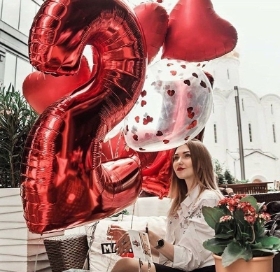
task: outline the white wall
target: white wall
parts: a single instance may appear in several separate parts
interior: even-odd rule
[[[264,180],[269,181],[280,180],[280,97],[274,94],[270,94],[260,98],[251,90],[242,87],[238,87],[242,130],[243,148],[245,157],[244,161],[245,167],[245,178],[251,181],[257,176],[262,176]],[[211,61],[205,66],[205,70],[211,73],[215,79],[213,95],[214,104],[212,113],[206,125],[204,138],[204,142],[215,159],[218,159],[224,170],[228,169],[237,179],[241,179],[240,163],[239,156],[239,143],[237,121],[236,107],[234,86],[239,86],[239,64],[238,53],[230,53],[222,57]],[[217,144],[214,140],[214,124],[216,124],[217,130]],[[252,140],[250,142],[249,132],[249,124],[251,124]],[[274,142],[272,124],[275,128],[276,142]]]

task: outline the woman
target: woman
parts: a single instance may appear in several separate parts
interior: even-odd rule
[[[215,179],[211,156],[205,146],[199,140],[193,139],[176,149],[173,156],[171,185],[169,195],[172,201],[167,220],[167,231],[165,239],[159,237],[156,233],[147,230],[153,254],[159,254],[159,264],[155,263],[149,264],[144,262],[140,270],[144,272],[175,272],[184,271],[211,272],[215,271],[214,261],[211,252],[204,249],[203,244],[204,241],[214,236],[214,232],[205,221],[201,211],[203,206],[216,206],[219,200],[223,197],[218,187]],[[112,272],[139,272],[139,260],[131,258],[122,258],[113,267]],[[131,248],[128,235],[124,234],[116,243],[117,253],[121,255]]]

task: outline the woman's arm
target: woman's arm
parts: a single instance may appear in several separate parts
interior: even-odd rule
[[[160,252],[164,256],[171,261],[173,261],[174,257],[174,245],[164,240],[164,246],[158,249],[154,248],[157,246],[158,239],[159,240],[163,238],[151,231],[148,231],[148,234],[152,252],[152,254],[158,256]]]
[[[194,206],[191,203],[191,209],[185,209],[183,205],[181,212],[181,215],[178,215],[183,219],[180,224],[180,237],[176,237],[177,241],[174,247],[173,267],[179,269],[187,271],[191,271],[199,267],[204,266],[213,265],[214,261],[211,252],[207,250],[203,247],[203,242],[213,237],[214,237],[214,231],[206,222],[202,214],[202,206],[216,206],[221,196],[215,194],[215,193],[209,192],[204,192],[201,196],[196,202],[192,202]]]

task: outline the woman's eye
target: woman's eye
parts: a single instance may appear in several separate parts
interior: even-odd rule
[[[191,157],[191,154],[187,153],[186,152],[185,157]]]

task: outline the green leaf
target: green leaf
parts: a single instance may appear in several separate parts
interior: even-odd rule
[[[220,255],[224,250],[227,246],[232,240],[226,240],[214,238],[207,240],[203,242],[203,244],[204,248],[218,255]]]
[[[265,226],[265,221],[261,220],[256,220],[255,225],[254,223],[254,228],[256,237],[261,237],[265,235],[266,230],[264,224]]]
[[[216,224],[219,223],[220,219],[224,214],[218,207],[209,207],[206,206],[202,207],[202,213],[204,217],[205,220],[209,226],[213,229],[215,229]]]
[[[242,245],[239,244],[239,243],[232,241],[232,242],[228,244],[228,245],[225,249],[222,255],[222,264],[225,268],[226,267],[230,265],[234,262],[241,258],[242,258],[247,261],[251,259],[252,259],[253,255],[252,256],[252,251],[249,247],[247,248]]]
[[[242,202],[248,202],[254,207],[257,212],[258,212],[259,208],[257,201],[253,196],[248,195],[244,197],[239,201]]]
[[[237,221],[237,223],[242,224],[247,223],[247,222],[244,218],[244,214],[242,210],[239,209],[235,211],[233,216]]]
[[[216,224],[215,231],[215,237],[217,238],[226,239],[233,238],[234,234],[234,228],[233,223],[232,225],[233,220],[229,220],[231,221],[222,222],[218,224]]]
[[[253,257],[257,257],[270,256],[276,254],[276,251],[264,249],[253,249],[252,254],[253,252]]]
[[[272,250],[276,250],[280,249],[280,239],[278,237],[272,236],[262,236],[264,237],[260,237],[256,240],[260,243],[261,243],[263,248]]]

